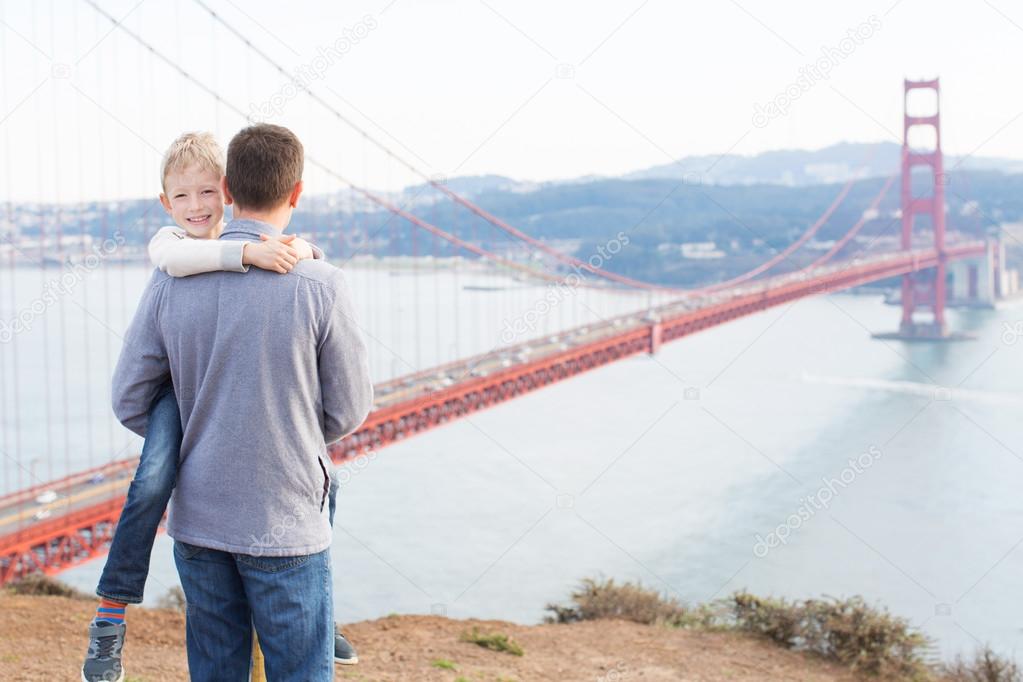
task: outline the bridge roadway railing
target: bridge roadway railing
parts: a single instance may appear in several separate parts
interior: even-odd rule
[[[54,480],[35,484],[27,488],[0,496],[0,511],[30,502],[43,493],[48,491],[61,492],[100,478],[105,479],[114,478],[134,468],[138,460],[137,456],[113,461]]]
[[[559,334],[560,343],[528,342],[443,366],[446,378],[458,375],[450,385],[434,386],[430,383],[411,386],[407,397],[381,403],[357,431],[329,448],[334,463],[340,463],[431,428],[626,357],[655,351],[659,343],[675,340],[704,329],[804,297],[829,293],[935,266],[942,257],[951,260],[981,256],[987,247],[982,241],[949,246],[941,257],[936,250],[904,251],[826,266],[809,273],[790,273],[697,299],[684,298],[646,311],[611,319],[595,328],[591,325]],[[0,585],[34,571],[55,573],[105,552],[125,498],[119,493],[110,499],[30,526],[0,538]],[[436,375],[438,368],[414,375],[425,381]],[[508,357],[520,357],[529,350],[529,359],[508,365]],[[132,465],[133,460],[109,464],[114,470]],[[89,471],[62,480],[88,480]],[[50,486],[34,486],[32,491],[38,492]]]

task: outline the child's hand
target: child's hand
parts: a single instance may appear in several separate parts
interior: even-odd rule
[[[299,260],[306,259],[314,259],[315,256],[311,246],[307,241],[295,235],[287,235],[289,236],[279,238],[290,244],[290,245],[296,252]],[[267,235],[260,235],[261,240],[266,241],[275,239]]]
[[[296,237],[290,235],[278,238],[270,238],[265,235],[261,235],[262,239],[261,243],[247,243],[243,249],[243,265],[254,265],[259,268],[284,274],[290,272],[299,259],[298,251],[291,245]]]
[[[296,249],[299,259],[314,259],[314,254],[311,245],[305,240],[299,237],[295,237],[291,244],[292,247]]]

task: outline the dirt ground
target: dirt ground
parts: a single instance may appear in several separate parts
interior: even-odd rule
[[[354,666],[336,666],[336,679],[365,681],[524,682],[540,681],[589,682],[733,681],[754,680],[851,682],[857,678],[850,673],[742,635],[671,630],[619,621],[597,621],[566,625],[523,626],[499,621],[453,620],[435,616],[402,615],[346,625],[345,632],[359,651],[360,663]],[[95,610],[95,602],[58,597],[0,595],[0,680],[32,681],[80,680],[78,670],[87,645],[87,626]],[[128,617],[129,626],[124,659],[128,682],[168,682],[188,679],[184,642],[184,617],[179,612],[131,608]],[[491,651],[460,639],[461,634],[476,627],[480,633],[503,633],[523,647],[523,656]]]

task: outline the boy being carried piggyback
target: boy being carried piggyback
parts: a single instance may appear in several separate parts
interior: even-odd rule
[[[249,265],[286,275],[301,258],[323,258],[323,252],[294,235],[275,238],[264,236],[261,243],[217,240],[224,226],[225,203],[221,185],[225,170],[223,150],[210,133],[185,133],[175,140],[164,156],[161,169],[162,188],[161,203],[176,225],[162,227],[149,242],[148,252],[154,266],[175,278],[216,271],[248,272]],[[125,613],[127,604],[141,604],[155,537],[175,484],[183,432],[180,415],[172,385],[168,385],[152,403],[141,457],[129,490],[97,589],[101,602],[89,627],[90,645],[81,673],[83,682],[121,682],[124,678],[121,655],[126,633]],[[358,659],[348,640],[335,628],[335,663],[354,664]],[[333,480],[330,489],[330,517],[332,523],[337,485]]]

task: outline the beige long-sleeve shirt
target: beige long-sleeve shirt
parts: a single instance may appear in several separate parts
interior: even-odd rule
[[[243,264],[243,252],[246,242],[230,241],[214,239],[198,239],[189,235],[186,230],[176,225],[161,227],[151,239],[148,246],[148,252],[151,262],[155,267],[173,277],[184,277],[203,273],[219,271],[248,272],[249,266]],[[324,259],[324,252],[318,247],[310,243],[314,259]]]
[[[248,266],[242,264],[245,242],[210,239],[198,239],[190,236],[184,228],[173,225],[160,228],[150,241],[148,247],[148,254],[154,266],[172,277],[183,277],[202,273],[219,271],[248,272]]]

